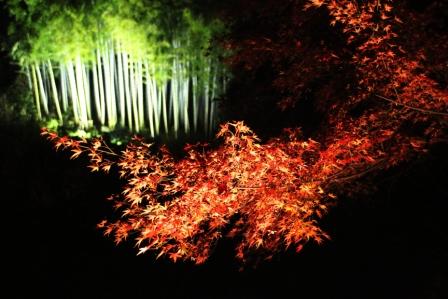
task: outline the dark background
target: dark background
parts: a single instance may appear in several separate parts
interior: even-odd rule
[[[7,251],[3,254],[2,271],[6,288],[1,289],[3,298],[448,298],[448,265],[447,200],[448,146],[442,144],[435,147],[426,155],[382,174],[376,178],[373,190],[354,198],[341,198],[339,203],[321,222],[323,228],[333,238],[320,246],[309,243],[299,255],[292,252],[281,253],[272,261],[241,271],[233,258],[232,244],[220,244],[211,258],[205,265],[197,266],[182,262],[175,264],[165,260],[155,260],[153,255],[136,256],[136,250],[129,244],[116,246],[96,229],[95,225],[112,212],[105,198],[119,189],[120,182],[115,177],[89,173],[82,159],[71,161],[67,153],[56,153],[48,142],[39,136],[39,127],[32,121],[0,120],[0,191],[2,227],[2,246]],[[0,93],[14,93],[10,89],[17,75],[17,69],[3,50],[0,59]],[[2,37],[8,20],[2,11]]]

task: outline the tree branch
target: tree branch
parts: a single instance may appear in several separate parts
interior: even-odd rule
[[[377,97],[381,99],[389,102],[406,108],[424,113],[442,116],[448,116],[448,113],[441,112],[430,110],[419,108],[407,105],[385,97],[380,95],[374,95]]]
[[[327,184],[329,185],[335,183],[339,183],[348,181],[360,178],[369,173],[379,168],[383,165],[384,165],[387,159],[383,158],[384,159],[379,160],[374,164],[360,172],[346,176],[340,177],[339,178],[334,176],[327,179]]]

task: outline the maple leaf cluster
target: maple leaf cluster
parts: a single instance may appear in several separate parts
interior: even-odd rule
[[[307,240],[313,240],[319,243],[328,236],[317,226],[316,220],[321,217],[335,196],[321,188],[327,177],[338,171],[341,160],[320,154],[320,145],[314,140],[298,141],[299,131],[289,131],[280,139],[274,139],[261,145],[255,134],[241,122],[223,124],[217,136],[223,139],[223,144],[218,148],[211,150],[207,144],[186,145],[186,157],[176,160],[165,147],[153,153],[150,146],[139,139],[134,139],[121,154],[116,154],[101,139],[77,141],[43,130],[42,134],[54,142],[56,148],[71,149],[74,158],[85,152],[90,158],[92,171],[101,170],[107,172],[114,165],[126,183],[123,192],[110,198],[123,215],[118,221],[102,221],[99,226],[104,228],[106,235],[112,234],[118,244],[132,235],[141,253],[150,250],[158,251],[158,256],[166,255],[174,261],[178,259],[189,259],[199,264],[205,261],[220,238],[229,237],[237,240],[237,257],[243,261],[249,252],[257,250],[268,258],[281,248],[295,247],[299,251]],[[363,147],[363,142],[346,146]]]
[[[409,8],[405,2],[388,0],[381,1],[323,0],[316,1],[290,0],[282,6],[269,1],[238,24],[239,30],[249,23],[268,24],[260,29],[254,37],[250,28],[228,39],[227,46],[237,53],[229,59],[229,64],[238,72],[243,72],[242,78],[248,77],[247,73],[270,69],[271,76],[260,83],[263,87],[250,93],[234,92],[234,96],[244,97],[244,101],[233,102],[228,112],[234,118],[240,115],[239,111],[245,111],[245,103],[255,106],[263,94],[271,94],[280,111],[295,110],[297,115],[308,117],[301,109],[314,117],[311,128],[307,127],[307,135],[313,137],[326,147],[340,148],[340,143],[350,139],[367,139],[371,146],[364,167],[350,167],[345,170],[349,177],[359,171],[363,172],[372,167],[369,161],[385,160],[383,168],[393,166],[425,151],[434,143],[446,140],[446,119],[448,115],[448,94],[446,80],[436,80],[433,70],[437,68],[439,78],[447,73],[447,57],[445,52],[448,36],[443,30],[426,35],[420,27],[429,23],[435,11],[447,8],[441,1],[435,1],[428,11],[420,15]],[[281,24],[266,23],[271,19],[282,19]],[[307,126],[307,122],[298,120],[294,120],[299,125]],[[236,85],[236,90],[245,90],[244,86]],[[255,119],[252,123],[258,125],[259,120]],[[255,1],[247,0],[243,3],[251,3]],[[250,115],[242,114],[249,120]],[[248,83],[254,85],[255,79]],[[364,154],[350,153],[355,156]]]
[[[330,116],[330,123],[341,123],[340,115],[345,114],[344,118],[346,130],[357,130],[361,133],[367,134],[374,143],[384,144],[384,132],[394,138],[389,140],[389,165],[394,165],[405,159],[409,158],[409,151],[425,151],[428,145],[445,138],[446,134],[446,119],[448,115],[448,91],[440,86],[435,80],[429,77],[427,69],[422,67],[423,53],[415,54],[410,53],[399,43],[397,31],[403,31],[403,21],[393,13],[394,0],[387,1],[366,1],[356,5],[351,1],[329,1],[325,3],[332,19],[332,24],[341,23],[343,27],[343,32],[348,35],[348,43],[356,43],[355,53],[349,63],[356,65],[356,77],[357,81],[346,102],[332,108],[340,112],[339,117]],[[372,100],[385,101],[371,106],[359,118],[348,117],[347,113],[351,108]],[[416,130],[404,130],[405,125],[411,128],[419,127],[422,134]]]
[[[233,122],[222,125],[217,137],[223,141],[220,146],[200,144],[186,146],[184,158],[176,158],[164,147],[158,149],[138,138],[134,139],[122,153],[116,153],[101,139],[75,140],[43,130],[43,134],[53,141],[56,147],[72,150],[74,158],[85,152],[90,158],[92,171],[116,169],[124,181],[123,193],[109,197],[122,216],[116,220],[105,220],[99,225],[119,243],[127,239],[134,239],[140,254],[150,250],[174,260],[191,260],[199,264],[207,259],[220,239],[232,238],[236,245],[236,257],[245,262],[252,253],[269,258],[281,249],[295,248],[298,252],[309,239],[319,243],[330,237],[319,227],[317,220],[336,202],[336,195],[357,192],[351,183],[427,152],[432,144],[446,139],[446,126],[448,114],[448,92],[431,74],[425,54],[399,38],[409,34],[403,27],[406,10],[390,0],[372,0],[364,1],[336,0],[309,1],[297,0],[285,1],[284,7],[273,0],[257,6],[256,18],[275,19],[283,15],[285,23],[274,26],[267,37],[260,33],[246,37],[251,31],[241,31],[239,36],[230,37],[223,43],[235,53],[227,60],[230,66],[251,73],[261,73],[268,64],[274,74],[269,86],[278,96],[276,105],[281,112],[301,105],[301,101],[311,99],[321,117],[314,133],[306,135],[297,129],[286,129],[282,135],[263,142],[242,122]],[[257,96],[251,101],[240,101],[240,106],[256,104]],[[323,30],[316,36],[308,32],[316,26]],[[254,93],[266,91],[267,83],[260,89],[254,88]],[[256,0],[245,0],[249,8]],[[439,67],[444,61],[436,61]]]
[[[317,221],[335,201],[336,196],[327,190],[331,185],[348,179],[346,169],[347,164],[353,169],[367,161],[373,164],[378,162],[369,156],[372,146],[368,138],[357,139],[353,136],[346,136],[337,143],[327,148],[312,139],[303,140],[300,130],[287,129],[281,137],[272,139],[262,145],[254,133],[242,122],[223,124],[217,136],[223,140],[223,144],[215,149],[206,144],[186,145],[184,158],[177,159],[164,147],[156,151],[152,150],[152,145],[139,138],[134,138],[120,154],[115,153],[102,139],[78,140],[62,137],[43,128],[42,134],[54,143],[56,148],[70,149],[73,159],[84,153],[89,157],[91,170],[109,172],[113,165],[125,182],[123,192],[109,197],[116,209],[121,210],[121,217],[114,221],[103,220],[98,226],[104,229],[106,235],[112,234],[117,244],[130,237],[134,239],[140,254],[150,250],[158,251],[158,256],[166,255],[174,261],[188,259],[200,264],[208,258],[220,238],[224,237],[233,238],[237,244],[236,257],[244,262],[250,253],[257,251],[259,255],[269,259],[281,248],[286,249],[293,246],[299,252],[307,241],[313,240],[319,243],[330,237],[318,227]]]

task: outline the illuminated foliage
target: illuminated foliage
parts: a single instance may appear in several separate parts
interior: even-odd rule
[[[219,239],[223,236],[232,237],[239,241],[237,257],[244,260],[247,252],[257,249],[270,256],[280,248],[294,247],[299,251],[307,240],[314,240],[319,243],[328,236],[318,228],[316,221],[326,210],[334,195],[328,194],[320,187],[323,181],[338,169],[336,162],[320,159],[309,161],[304,157],[313,154],[319,155],[320,144],[312,140],[302,141],[297,140],[299,132],[289,132],[282,140],[276,139],[262,145],[252,131],[242,122],[224,124],[217,136],[223,139],[223,145],[212,150],[206,145],[186,146],[186,158],[177,160],[164,148],[154,154],[150,145],[137,138],[118,156],[100,139],[89,142],[85,140],[77,141],[65,137],[59,138],[56,134],[43,131],[44,135],[54,142],[56,147],[70,148],[74,159],[85,151],[90,158],[92,171],[109,171],[112,166],[116,166],[121,176],[126,182],[123,192],[110,198],[123,215],[120,219],[112,222],[104,221],[100,224],[107,235],[113,234],[117,244],[132,235],[142,253],[151,249],[168,256],[175,261],[179,259],[190,259],[198,263],[204,262]],[[347,147],[360,148],[366,146],[361,141]]]
[[[262,91],[278,94],[277,105],[279,111],[286,111],[306,106],[306,102],[312,102],[312,110],[320,120],[314,122],[313,137],[328,147],[350,138],[367,138],[372,145],[372,150],[368,155],[375,160],[386,158],[385,166],[395,165],[434,143],[445,139],[448,97],[446,88],[430,76],[432,66],[420,45],[422,41],[414,38],[414,32],[424,35],[412,26],[423,22],[401,4],[394,1],[305,1],[298,0],[289,2],[287,11],[284,7],[275,9],[275,1],[269,1],[261,7],[251,22],[260,22],[282,13],[285,17],[285,23],[262,35],[241,34],[228,40],[227,46],[238,53],[228,60],[232,67],[245,73],[258,72],[267,65],[271,66],[274,74],[270,88],[265,87]],[[447,34],[439,34],[433,38],[439,46],[447,43]],[[250,105],[257,105],[258,92],[239,104],[250,100]],[[247,0],[245,5],[249,6],[256,1]],[[368,170],[370,165],[363,165]],[[244,111],[240,104],[238,109]],[[408,18],[409,24],[404,23]]]
[[[160,1],[97,1],[76,6],[45,1],[22,1],[10,0],[9,5],[10,12],[16,19],[15,26],[11,26],[10,31],[20,30],[21,36],[17,35],[12,54],[19,62],[28,78],[30,87],[33,91],[38,119],[56,117],[63,124],[65,114],[71,114],[74,125],[81,129],[97,128],[104,131],[114,130],[116,126],[138,132],[144,131],[152,137],[164,135],[176,137],[180,134],[210,134],[216,126],[218,119],[216,98],[221,94],[228,76],[219,59],[222,51],[211,47],[212,36],[225,30],[218,20],[205,21],[201,16],[191,14],[186,3],[177,8],[170,4],[166,9]]]
[[[208,258],[219,239],[227,236],[236,242],[236,257],[245,262],[252,253],[268,258],[280,250],[292,247],[299,251],[308,240],[319,242],[329,237],[319,227],[317,221],[336,201],[336,194],[356,194],[366,188],[361,179],[425,153],[433,144],[447,139],[448,92],[425,71],[425,54],[412,51],[413,45],[400,40],[400,34],[405,36],[400,8],[394,9],[394,1],[334,1],[292,1],[295,10],[288,9],[293,23],[302,35],[298,38],[295,31],[281,26],[271,37],[251,37],[246,39],[244,35],[226,41],[226,46],[236,52],[228,61],[234,67],[241,67],[249,72],[255,72],[266,62],[279,74],[272,84],[281,94],[277,103],[279,110],[286,111],[312,97],[323,117],[312,138],[305,137],[299,129],[287,129],[282,136],[261,142],[253,132],[240,121],[222,125],[218,136],[223,142],[217,147],[202,144],[186,147],[184,158],[176,158],[163,147],[159,150],[139,139],[135,139],[122,153],[115,153],[101,140],[77,141],[48,132],[43,132],[56,146],[71,149],[74,158],[85,152],[90,156],[92,171],[116,168],[125,182],[123,192],[109,198],[121,213],[119,220],[105,220],[99,225],[119,243],[128,238],[135,241],[141,253],[152,250],[175,261],[179,259],[202,263]],[[331,38],[335,35],[343,41],[334,49],[322,39],[318,48],[306,34],[315,24],[315,15],[328,22],[322,25]],[[313,79],[327,79],[316,88]],[[273,14],[272,8],[262,13]]]

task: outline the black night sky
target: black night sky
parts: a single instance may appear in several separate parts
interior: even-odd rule
[[[54,151],[50,143],[39,136],[39,125],[32,120],[12,116],[0,120],[0,198],[3,223],[2,235],[3,261],[3,298],[265,298],[432,298],[437,299],[448,298],[448,226],[447,219],[448,204],[447,177],[448,171],[447,142],[432,147],[429,153],[384,172],[374,179],[374,187],[362,194],[352,197],[340,198],[338,206],[333,208],[321,221],[321,226],[332,238],[321,245],[309,243],[299,255],[292,251],[278,254],[273,260],[240,271],[230,243],[221,242],[208,262],[201,266],[180,262],[175,264],[165,259],[155,260],[154,254],[136,256],[137,251],[129,242],[117,246],[96,228],[96,224],[113,211],[105,199],[109,195],[120,190],[120,181],[115,177],[89,172],[84,159],[70,160],[68,153]],[[0,60],[0,94],[19,94],[11,89],[18,75],[18,69],[4,48]],[[255,115],[250,121],[267,136],[272,133],[270,122],[263,125]],[[6,38],[6,28],[10,21],[2,7],[1,37]],[[263,85],[263,78],[254,78],[251,83]],[[309,127],[313,124],[313,119],[307,119]],[[232,90],[229,94],[238,95],[238,91]],[[415,4],[414,10],[424,9]],[[246,83],[233,85],[235,89]]]

